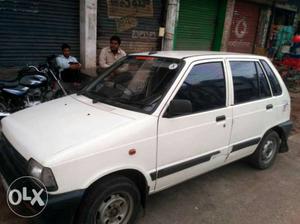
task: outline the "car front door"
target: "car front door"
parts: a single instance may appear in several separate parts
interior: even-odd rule
[[[156,190],[160,190],[168,187],[217,167],[223,165],[228,151],[232,122],[232,110],[228,104],[228,79],[224,68],[224,60],[213,60],[194,62],[189,68],[169,100],[161,114],[158,124],[158,143],[157,166],[157,171],[151,174],[152,179],[157,181]],[[170,114],[170,106],[174,101],[187,103],[190,102],[191,107],[189,112],[184,114]],[[179,111],[184,109],[179,107]]]

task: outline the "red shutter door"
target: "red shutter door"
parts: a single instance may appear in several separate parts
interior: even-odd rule
[[[230,38],[227,46],[227,50],[231,52],[252,53],[254,48],[255,40],[257,29],[259,18],[259,6],[253,3],[237,1],[236,0],[235,7],[231,27]]]

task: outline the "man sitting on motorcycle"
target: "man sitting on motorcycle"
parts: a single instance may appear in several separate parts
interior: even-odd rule
[[[81,65],[77,60],[76,58],[70,55],[70,53],[71,47],[67,44],[63,44],[61,48],[62,50],[62,55],[59,55],[56,59],[57,66],[59,67],[60,76],[62,80],[62,81],[67,82],[78,83],[80,82],[79,75],[79,71],[81,67]]]

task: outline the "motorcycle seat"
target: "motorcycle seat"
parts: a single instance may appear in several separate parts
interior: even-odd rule
[[[8,80],[10,81],[4,80],[0,80],[0,86],[1,90],[3,88],[10,88],[18,86],[18,82],[15,78],[15,80]]]
[[[10,88],[3,88],[2,91],[6,92],[6,93],[18,96],[22,96],[26,94],[28,92],[29,88],[25,86],[18,85],[18,86]]]

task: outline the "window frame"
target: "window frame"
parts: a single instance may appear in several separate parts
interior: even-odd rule
[[[279,79],[276,74],[276,72],[274,72],[273,68],[268,61],[264,59],[260,59],[259,62],[260,63],[263,70],[269,82],[271,89],[272,97],[279,97],[283,95],[283,88],[281,83]],[[264,66],[263,65],[262,61],[265,62],[272,72],[279,85],[280,89],[281,94],[276,95],[275,96],[272,88],[271,81],[269,79],[269,75],[268,77],[267,72]]]
[[[213,58],[211,59],[199,59],[194,61],[190,63],[188,67],[184,72],[180,79],[177,83],[175,88],[162,109],[160,115],[161,118],[171,119],[174,118],[174,119],[183,117],[196,116],[200,114],[212,112],[211,111],[221,110],[230,106],[230,81],[228,73],[228,69],[226,65],[226,60],[223,58]],[[225,105],[224,107],[207,110],[184,115],[181,115],[173,117],[167,118],[163,116],[166,112],[168,108],[171,101],[173,100],[180,89],[182,85],[193,68],[198,65],[210,63],[217,63],[215,62],[219,62],[222,64],[224,73],[225,87],[226,88],[225,95],[226,93],[225,101]]]
[[[266,73],[262,64],[261,63],[260,59],[257,63],[258,67],[259,65],[268,83],[269,88],[271,95],[272,96],[261,98],[262,99],[266,99],[274,97],[270,81],[267,74]]]

